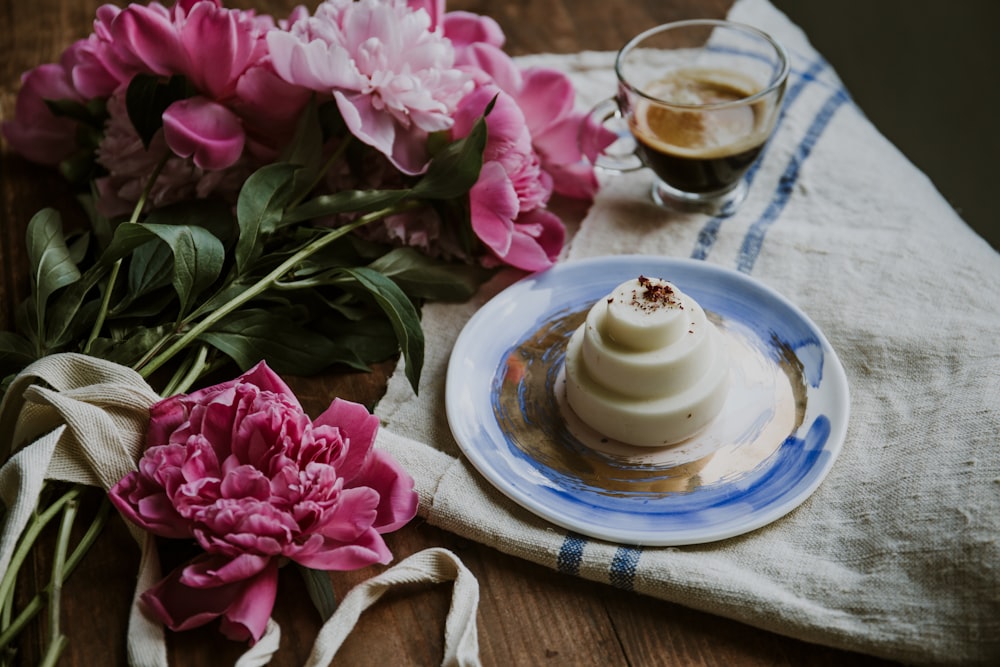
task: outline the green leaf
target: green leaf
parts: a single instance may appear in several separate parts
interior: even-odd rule
[[[220,199],[195,199],[182,201],[158,208],[152,211],[143,221],[146,225],[157,224],[198,227],[203,228],[224,243],[235,239],[238,229],[232,211],[231,204]]]
[[[124,301],[116,305],[109,314],[108,319],[127,321],[138,319],[149,321],[154,317],[153,321],[160,321],[160,317],[175,319],[171,316],[176,312],[177,296],[173,289],[161,289],[149,293],[138,299]],[[168,306],[170,310],[168,315]]]
[[[292,182],[296,169],[292,164],[276,163],[261,168],[250,176],[241,189],[237,204],[237,219],[240,231],[235,256],[238,274],[242,275],[250,264],[262,253],[261,236],[271,233],[276,229],[292,196]]]
[[[55,100],[45,99],[44,103],[52,114],[57,117],[67,118],[98,128],[102,127],[106,114],[105,105],[93,100],[85,104],[70,99]]]
[[[329,366],[333,350],[331,342],[324,336],[302,326],[287,312],[258,309],[249,309],[234,313],[203,334],[199,338],[233,359],[241,369],[248,369],[263,359],[279,374],[312,375]]]
[[[417,310],[398,286],[390,279],[378,272],[365,267],[342,270],[351,276],[372,295],[390,321],[406,363],[405,373],[414,391],[417,392],[424,354],[424,337]]]
[[[0,374],[5,374],[13,372],[18,372],[34,361],[36,357],[34,348],[25,337],[12,332],[0,331]]]
[[[317,570],[299,565],[298,569],[305,583],[308,594],[324,623],[331,618],[337,607],[336,596],[333,589],[329,572]]]
[[[393,249],[370,264],[370,268],[392,279],[407,294],[413,297],[438,300],[463,301],[472,296],[484,280],[493,273],[478,266],[436,260],[427,256],[413,248],[405,247]]]
[[[194,94],[194,89],[183,75],[175,75],[164,81],[160,76],[149,74],[136,74],[129,83],[126,93],[126,108],[130,120],[147,150],[156,133],[162,126],[162,115],[167,108],[176,101],[188,98]]]
[[[174,256],[172,282],[180,300],[180,316],[186,314],[194,299],[218,278],[221,273],[225,259],[223,244],[216,236],[201,226],[126,222],[118,226],[108,247],[99,260],[99,266],[111,266],[115,262],[133,252],[137,248],[155,237],[166,243]]]
[[[158,238],[146,242],[139,246],[133,251],[128,273],[127,282],[128,289],[126,297],[118,307],[124,307],[151,292],[170,284],[172,275],[173,261],[173,254],[167,245]]]
[[[126,283],[127,288],[119,301],[110,310],[110,317],[149,317],[161,314],[168,304],[177,297],[174,291],[161,291],[171,284],[174,263],[172,251],[159,237],[151,239],[140,245],[133,251],[129,262]]]
[[[143,223],[142,226],[168,244],[173,252],[174,262],[172,282],[180,301],[180,316],[187,314],[195,298],[218,278],[221,273],[225,259],[225,252],[220,240],[202,227],[187,225],[167,225]]]
[[[331,353],[331,363],[341,363],[358,370],[370,370],[370,365],[390,358],[399,353],[399,345],[394,331],[388,320],[380,314],[378,317],[370,317],[356,321],[336,320],[329,318],[314,325],[320,330],[324,332],[333,343],[333,349]]]
[[[91,354],[126,366],[132,366],[140,360],[152,347],[160,342],[165,336],[169,335],[170,329],[166,324],[154,327],[144,327],[140,326],[128,328],[127,335],[123,335],[119,338],[100,338],[96,339],[91,349]]]
[[[40,341],[46,341],[45,331],[46,309],[49,298],[55,291],[79,281],[81,276],[64,238],[60,214],[52,209],[43,209],[32,218],[27,229],[27,246],[35,306],[36,328]]]
[[[482,166],[483,154],[487,138],[487,129],[484,117],[493,109],[492,101],[484,113],[476,122],[467,136],[448,145],[435,154],[424,176],[413,188],[413,196],[429,199],[450,199],[464,196],[477,181]]]
[[[98,249],[103,250],[109,243],[113,233],[112,227],[110,221],[103,215],[97,211],[96,202],[99,198],[95,184],[92,180],[90,183],[90,190],[88,193],[79,195],[77,199],[89,220],[91,229],[95,237]]]

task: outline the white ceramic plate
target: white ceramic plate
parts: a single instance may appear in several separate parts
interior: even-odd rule
[[[591,537],[620,543],[658,546],[696,544],[733,537],[767,525],[793,510],[812,494],[829,471],[845,440],[849,411],[848,383],[841,362],[824,336],[805,314],[775,291],[745,275],[700,261],[651,256],[613,256],[562,264],[511,285],[472,316],[455,343],[447,373],[446,406],[450,427],[464,454],[484,477],[519,505],[557,525]],[[722,412],[704,431],[685,442],[662,450],[639,449],[608,440],[579,422],[563,402],[562,371],[565,342],[591,305],[621,283],[641,275],[669,280],[701,304],[723,333],[733,360],[730,392]]]

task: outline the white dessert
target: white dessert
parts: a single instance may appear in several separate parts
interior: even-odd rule
[[[668,281],[641,277],[622,284],[591,308],[584,323],[573,334],[568,345],[566,359],[566,397],[569,405],[582,421],[603,435],[631,445],[647,447],[671,445],[691,437],[707,425],[722,409],[728,389],[729,359],[721,334],[696,302]]]

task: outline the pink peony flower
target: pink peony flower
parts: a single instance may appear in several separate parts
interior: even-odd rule
[[[479,178],[469,193],[472,229],[489,250],[493,259],[485,263],[501,263],[531,271],[547,268],[556,260],[564,242],[565,230],[558,217],[544,210],[552,191],[552,179],[541,169],[539,159],[532,146],[531,136],[520,108],[513,99],[492,85],[485,85],[465,98],[456,114],[454,133],[459,137],[467,135],[477,118],[481,116],[492,99],[496,98],[493,109],[486,119],[488,137]]]
[[[185,76],[198,93],[193,98],[176,102],[163,113],[167,144],[177,155],[193,158],[197,166],[207,169],[222,169],[235,163],[242,153],[244,142],[263,158],[272,158],[291,134],[300,111],[308,99],[308,92],[287,84],[276,75],[267,57],[266,33],[276,29],[271,17],[259,17],[252,11],[222,8],[220,0],[183,0],[169,10],[155,3],[145,6],[133,4],[120,11],[100,10],[95,27],[95,52],[102,63],[124,83],[138,73]]]
[[[17,98],[14,120],[2,123],[2,133],[12,148],[34,162],[54,166],[71,155],[76,149],[76,122],[70,119],[53,115],[45,100],[65,100],[80,102],[85,100],[75,91],[64,64],[45,64],[25,73],[21,78],[22,88]]]
[[[542,168],[552,179],[554,191],[565,196],[591,200],[599,185],[592,167],[597,155],[583,155],[578,138],[585,123],[591,123],[588,114],[574,109],[574,92],[571,81],[564,73],[552,69],[536,67],[523,70],[502,49],[505,40],[502,32],[493,19],[468,12],[451,12],[443,15],[442,24],[445,36],[454,44],[457,64],[472,72],[479,83],[492,82],[512,97],[521,109]],[[601,127],[590,126],[587,131],[594,137],[594,149],[599,150],[615,141],[615,135]],[[443,13],[444,0],[423,0],[439,5],[435,11]]]
[[[30,159],[53,165],[73,152],[73,122],[52,116],[44,106],[43,99],[83,101],[108,97],[128,85],[136,74],[185,75],[197,93],[192,99],[175,102],[164,114],[168,146],[180,157],[192,157],[196,165],[205,169],[223,169],[235,163],[243,153],[244,144],[261,162],[274,158],[292,134],[299,115],[310,93],[279,79],[268,58],[265,34],[277,29],[270,17],[258,17],[254,12],[222,8],[220,0],[182,0],[169,9],[155,2],[149,5],[131,4],[123,9],[107,4],[98,9],[92,35],[74,44],[64,54],[59,65],[44,65],[27,74],[14,122],[5,123],[3,131],[13,147]]]
[[[327,0],[318,6],[313,16],[294,21],[288,31],[268,32],[267,40],[275,70],[287,82],[333,96],[351,134],[388,157],[397,168],[407,174],[423,173],[429,159],[426,145],[428,133],[449,129],[452,124],[451,114],[459,101],[472,87],[469,76],[453,66],[454,53],[450,42],[431,29],[431,18],[426,11],[410,9],[402,0]]]
[[[242,185],[252,172],[250,161],[245,156],[225,169],[210,171],[198,167],[192,159],[170,155],[163,133],[157,133],[147,150],[126,114],[123,89],[108,99],[107,109],[109,117],[105,127],[105,134],[97,150],[96,160],[108,173],[95,180],[98,196],[96,204],[99,212],[109,219],[130,214],[148,184],[149,174],[153,173],[163,156],[169,155],[148,195],[145,208],[152,209],[185,200],[218,197],[226,201],[235,201]]]
[[[275,601],[278,567],[285,558],[314,569],[347,570],[392,560],[381,535],[400,528],[415,515],[417,502],[412,479],[389,455],[372,448],[379,421],[361,405],[337,399],[316,420],[311,422],[288,387],[263,362],[235,380],[159,402],[151,408],[146,450],[137,468],[111,489],[109,498],[126,518],[156,535],[172,538],[194,538],[206,553],[178,569],[142,596],[146,603],[166,625],[175,631],[194,627],[222,617],[222,630],[229,638],[256,641],[264,631]]]

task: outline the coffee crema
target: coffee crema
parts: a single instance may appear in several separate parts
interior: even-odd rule
[[[637,100],[628,120],[643,161],[668,185],[685,192],[706,193],[727,190],[735,185],[761,152],[770,130],[764,101],[703,110],[692,108],[696,105],[723,104],[744,100],[760,90],[753,81],[736,72],[714,69],[691,69],[674,71],[646,86],[643,91],[647,96],[657,98],[661,103],[647,99]]]

